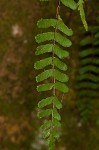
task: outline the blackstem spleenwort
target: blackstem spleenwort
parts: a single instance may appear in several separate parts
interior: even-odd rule
[[[92,115],[94,112],[94,105],[98,99],[99,95],[98,93],[99,89],[99,57],[98,59],[99,53],[99,26],[94,26],[90,27],[89,25],[89,30],[87,34],[84,31],[84,38],[81,40],[80,45],[79,57],[80,57],[79,67],[77,75],[77,83],[75,87],[76,87],[78,103],[78,107],[80,114],[80,118],[83,124],[84,123],[88,123],[91,121]]]
[[[53,27],[55,31],[51,32],[49,32],[38,34],[35,38],[37,43],[41,43],[44,42],[49,41],[49,44],[46,43],[46,44],[38,46],[35,54],[38,55],[44,54],[45,53],[49,53],[53,55],[51,56],[38,61],[34,64],[35,69],[39,70],[40,69],[44,69],[44,71],[36,77],[36,81],[39,82],[43,82],[49,78],[51,78],[53,82],[43,83],[42,84],[37,86],[37,91],[40,92],[45,91],[52,90],[52,95],[49,97],[42,99],[38,104],[39,109],[43,109],[38,112],[38,118],[48,117],[48,118],[41,127],[43,137],[47,140],[49,150],[54,150],[55,148],[55,142],[59,137],[58,129],[61,125],[60,121],[61,117],[59,113],[59,109],[62,109],[62,105],[61,100],[58,99],[56,92],[57,90],[63,93],[67,93],[69,89],[68,88],[66,84],[63,83],[68,81],[69,77],[65,74],[62,72],[67,70],[67,66],[63,61],[62,63],[62,59],[68,57],[69,53],[62,47],[69,47],[73,44],[72,43],[66,36],[71,36],[73,35],[73,31],[66,26],[60,16],[60,7],[61,3],[66,6],[73,10],[77,10],[77,7],[80,12],[81,18],[84,25],[87,31],[87,24],[85,20],[85,16],[83,8],[83,0],[79,0],[78,4],[73,0],[58,0],[58,2],[56,10],[56,19],[40,19],[37,24],[38,28],[46,28]],[[50,70],[47,66],[51,66]],[[47,0],[40,0],[43,1],[49,1]]]

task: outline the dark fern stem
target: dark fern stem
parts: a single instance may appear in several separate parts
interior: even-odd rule
[[[91,120],[92,114],[94,110],[94,106],[95,100],[99,99],[99,26],[95,26],[93,27],[89,27],[89,31],[86,35],[86,33],[84,33],[84,38],[81,40],[80,45],[80,53],[79,51],[80,64],[78,72],[77,83],[76,89],[77,91],[78,104],[78,108],[80,112],[81,119],[83,123],[89,123]]]

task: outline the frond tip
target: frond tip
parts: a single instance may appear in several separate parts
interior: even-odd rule
[[[78,9],[80,12],[81,19],[84,26],[87,32],[88,30],[88,26],[85,18],[85,14],[83,6],[84,2],[83,0],[79,0],[78,4],[76,5],[78,5]]]

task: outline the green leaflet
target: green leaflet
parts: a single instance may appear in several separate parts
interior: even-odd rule
[[[52,122],[50,121],[52,120],[50,120],[46,122],[41,126],[41,130],[45,130],[51,127]]]
[[[61,123],[59,122],[60,121],[54,118],[53,121],[53,125],[56,127],[60,127],[61,125]]]
[[[88,43],[88,45],[92,43],[92,40],[90,36],[85,38],[80,42],[81,47],[82,46],[86,46]]]
[[[55,105],[55,106],[57,109],[61,109],[62,108],[62,104],[61,103],[56,96],[52,96],[41,100],[38,104],[38,107],[41,108],[42,108],[48,105],[52,104],[53,100]]]
[[[54,108],[53,111],[53,117],[58,120],[61,120],[60,114],[58,112],[56,108]]]
[[[46,58],[42,60],[38,61],[34,64],[34,68],[37,69],[42,69],[47,66],[50,65],[52,65],[52,57],[47,57],[49,58]],[[67,65],[61,61],[57,58],[55,56],[54,60],[54,64],[57,68],[62,70],[65,71],[67,70]]]
[[[42,112],[38,112],[38,117],[41,118],[50,116],[52,113],[52,109],[47,109],[45,110],[40,111]]]
[[[81,88],[86,89],[90,89],[97,90],[99,87],[99,85],[96,83],[86,82],[82,81],[84,82],[79,83],[79,85],[77,85],[77,89],[83,89]]]
[[[98,31],[95,35],[95,38],[98,39],[99,39],[99,33]]]
[[[74,10],[77,9],[77,5],[75,1],[73,0],[61,0],[62,3],[66,6]]]
[[[55,28],[56,26],[56,24],[57,20],[55,19],[40,19],[37,24],[39,28],[47,28],[51,27],[51,26]],[[68,36],[72,36],[73,35],[73,31],[66,26],[62,20],[58,20],[58,29],[62,32]]]
[[[37,86],[37,90],[38,92],[51,90],[54,86],[54,84],[52,83],[47,83],[45,84],[44,84]]]
[[[91,47],[90,49],[86,49],[82,51],[81,51],[79,55],[81,56],[79,57],[85,57],[94,53],[94,51]]]
[[[91,59],[93,58],[87,58],[83,60],[82,59],[81,65],[93,64],[98,65],[99,63],[99,59],[97,58]]]
[[[90,73],[85,73],[87,74],[82,74],[84,75],[80,76],[77,78],[79,81],[87,79],[88,80],[90,80],[94,82],[99,82],[99,77],[95,75]]]
[[[47,52],[52,52],[53,44],[48,44],[44,45],[38,46],[35,54],[38,55],[43,54]],[[58,45],[55,45],[54,48],[54,52],[60,59],[65,58],[69,56],[69,52],[66,51],[61,49]]]
[[[37,82],[40,82],[50,77],[53,77],[53,69],[49,69],[47,70],[46,70],[37,76],[36,79]],[[68,76],[63,73],[62,73],[59,71],[55,69],[54,72],[55,75],[55,79],[61,82],[67,82],[68,80]]]
[[[99,73],[99,68],[95,67],[97,66],[90,65],[86,65],[88,66],[82,67],[83,68],[79,69],[79,73],[82,74],[86,73],[90,71],[91,72]]]
[[[62,108],[62,104],[55,95],[54,100],[55,107],[58,109],[61,109]]]
[[[50,129],[46,130],[43,130],[42,137],[45,139],[49,137],[50,135]]]
[[[56,89],[64,93],[67,93],[68,92],[68,88],[65,84],[58,82],[56,82],[55,85],[52,83],[48,83],[37,86],[37,90],[38,92],[50,90],[55,86],[55,90]]]
[[[88,26],[85,18],[85,14],[83,6],[84,1],[83,0],[79,0],[78,5],[78,9],[80,12],[81,19],[84,26],[86,30],[87,32],[88,30]]]
[[[97,40],[93,43],[93,45],[98,46],[99,44],[99,39]]]
[[[52,96],[41,100],[38,104],[38,107],[41,108],[42,108],[52,103],[54,98],[54,96]]]
[[[55,148],[55,139],[52,133],[51,133],[49,138],[48,141],[48,146],[49,144],[48,150],[54,150]]]
[[[77,96],[81,97],[81,98],[86,95],[86,97],[95,98],[93,99],[97,98],[97,91],[89,90],[84,90],[82,91],[77,93]]]
[[[68,88],[65,84],[58,82],[56,82],[55,85],[55,89],[59,90],[60,92],[67,93],[69,89]]]
[[[54,40],[54,32],[46,32],[48,33],[44,33],[38,34],[35,38],[37,43],[41,43],[47,41]],[[56,39],[55,37],[56,42],[57,42],[64,47],[70,47],[72,44],[72,42],[64,36],[59,33],[56,33]]]

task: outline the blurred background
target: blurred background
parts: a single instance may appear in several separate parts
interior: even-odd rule
[[[43,30],[38,30],[36,24],[38,19],[43,18],[55,18],[56,5],[55,1],[51,0],[48,2],[40,2],[36,0],[0,0],[0,150],[47,150],[46,145],[43,139],[39,130],[40,125],[42,121],[37,118],[37,105],[38,101],[44,97],[43,93],[37,93],[36,88],[35,76],[39,73],[34,68],[34,62],[39,59],[38,56],[35,56],[35,52],[37,45],[34,38],[36,34],[42,32]],[[67,73],[70,79],[68,83],[69,89],[69,93],[65,94],[63,100],[63,109],[61,110],[62,122],[62,127],[60,131],[61,137],[56,145],[56,150],[99,150],[99,82],[99,16],[99,0],[85,0],[85,8],[86,16],[89,27],[89,31],[86,33],[84,28],[80,19],[79,12],[71,10],[61,5],[61,16],[66,24],[68,26],[72,28],[74,32],[74,34],[71,39],[73,43],[72,47],[68,49],[70,56],[65,60],[68,65],[68,69]]]

